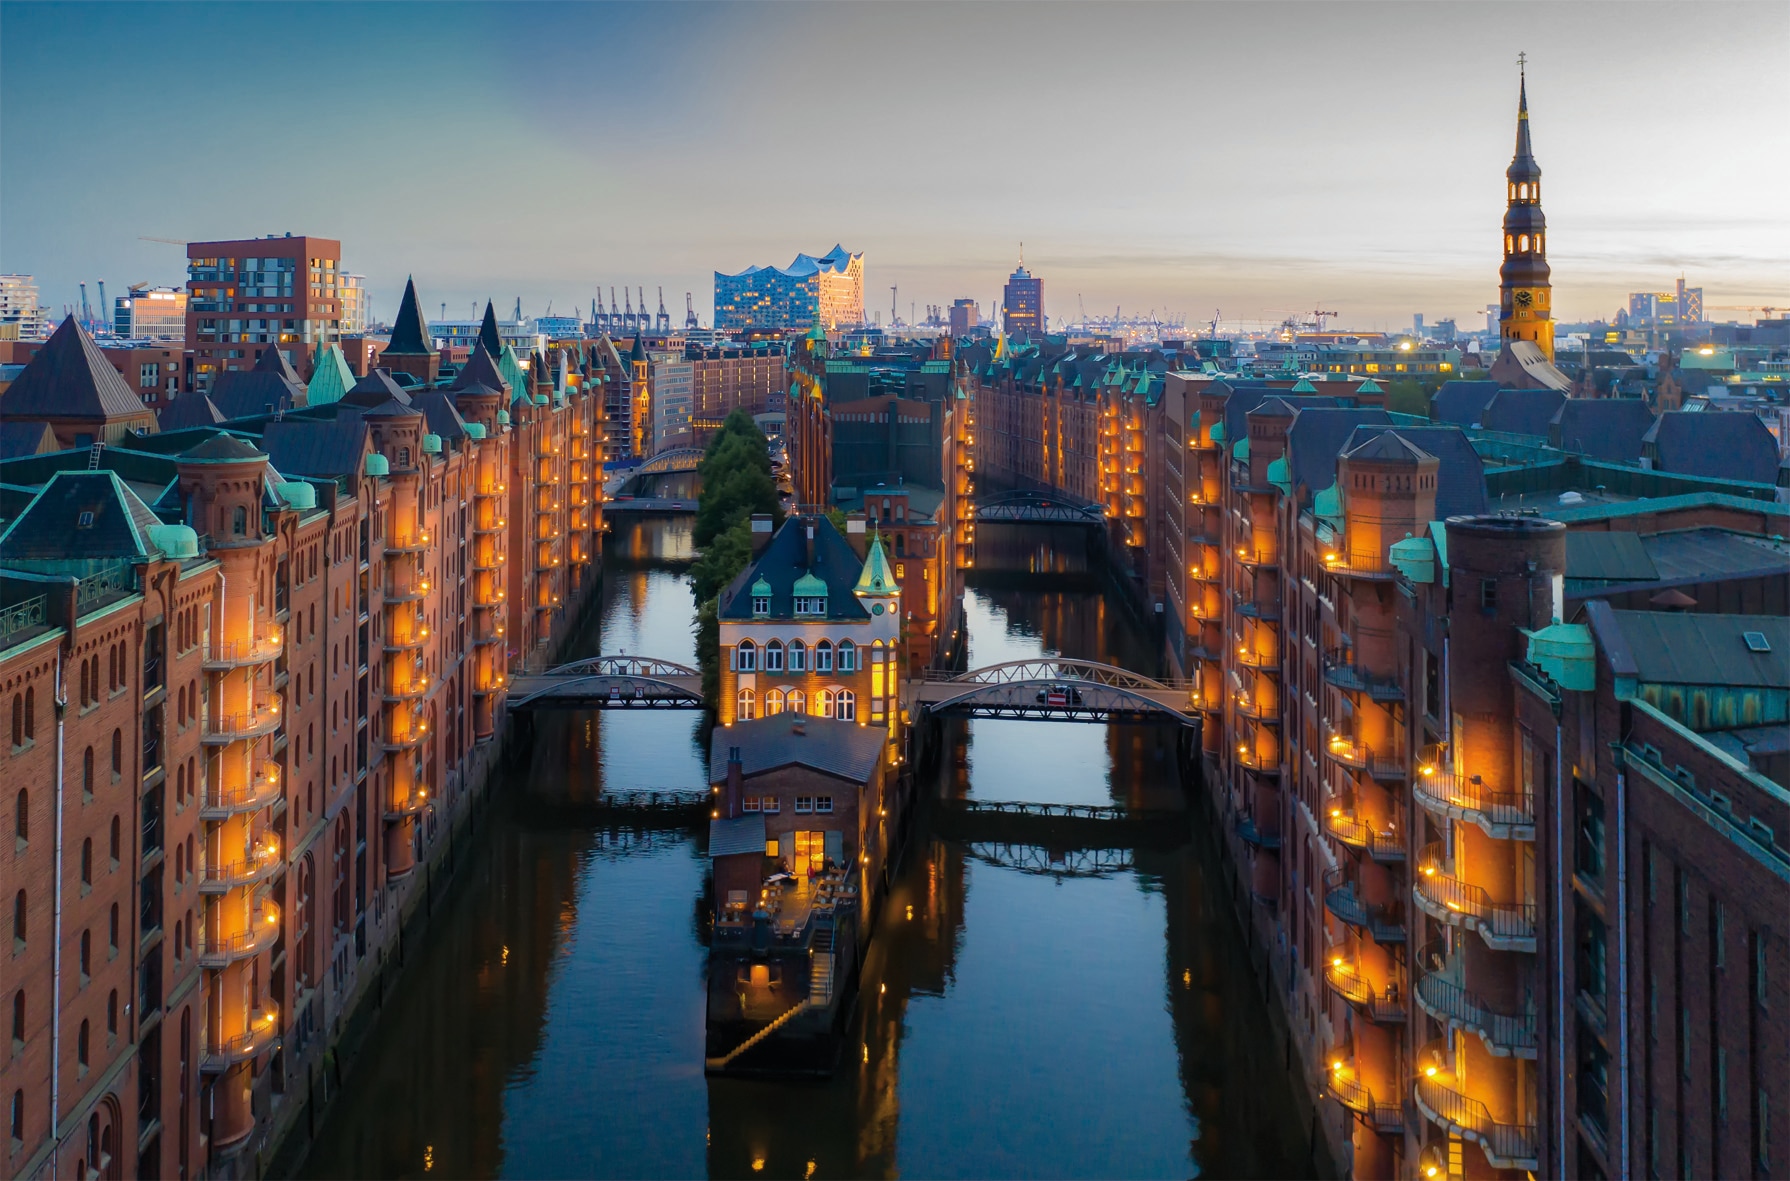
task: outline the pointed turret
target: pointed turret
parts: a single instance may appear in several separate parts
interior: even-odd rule
[[[1551,273],[1546,254],[1547,241],[1546,224],[1540,201],[1541,170],[1533,155],[1525,75],[1520,78],[1515,152],[1507,171],[1507,207],[1503,222],[1503,260],[1500,270],[1501,285],[1500,340],[1505,347],[1521,345],[1511,353],[1522,365],[1537,361],[1551,363],[1554,351],[1551,312]]]
[[[629,356],[629,360],[633,362],[643,362],[647,359],[642,336],[637,330]]]
[[[1507,172],[1507,178],[1513,182],[1540,179],[1540,170],[1533,157],[1526,94],[1526,75],[1520,78],[1519,89],[1519,106],[1513,160]]]
[[[880,535],[873,534],[861,574],[854,588],[854,593],[861,596],[879,596],[897,594],[899,588],[887,561],[880,539]]]
[[[420,305],[412,277],[407,283],[389,342],[380,354],[381,364],[390,369],[411,374],[423,382],[432,384],[439,375],[440,358],[434,347],[432,336],[420,310]]]
[[[501,353],[503,346],[492,302],[488,300],[477,339],[491,357],[496,357]]]

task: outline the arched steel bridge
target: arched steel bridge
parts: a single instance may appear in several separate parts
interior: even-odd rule
[[[594,657],[551,668],[541,673],[513,676],[509,688],[508,707],[513,710],[545,708],[580,709],[700,709],[704,707],[700,671],[679,663],[642,656],[615,655]]]
[[[1130,849],[1085,848],[1058,852],[1040,846],[999,841],[979,841],[967,845],[966,851],[970,857],[989,865],[1029,874],[1059,878],[1107,878],[1135,869],[1135,856]]]
[[[910,710],[938,715],[1022,718],[1059,721],[1104,722],[1116,719],[1171,721],[1187,726],[1200,725],[1193,706],[1192,681],[1155,679],[1104,663],[1066,659],[1036,659],[1006,662],[958,674],[928,672],[908,683],[907,702]]]
[[[976,518],[979,523],[1029,523],[1104,526],[1104,512],[1100,505],[1086,503],[1062,494],[1033,491],[1016,491],[976,497]]]

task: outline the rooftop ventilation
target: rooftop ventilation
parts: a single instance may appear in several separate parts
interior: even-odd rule
[[[1771,649],[1768,639],[1763,632],[1755,631],[1748,631],[1742,634],[1746,644],[1750,651],[1757,653],[1769,653]]]

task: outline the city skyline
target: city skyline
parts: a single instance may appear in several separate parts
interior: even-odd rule
[[[1666,6],[1573,7],[1493,9],[1524,18],[1486,22],[1485,9],[1343,6],[1051,8],[1013,22],[1005,9],[559,6],[364,7],[216,9],[6,5],[0,113],[0,269],[34,274],[52,310],[77,299],[76,283],[180,282],[179,248],[154,241],[287,232],[341,238],[346,268],[367,275],[372,314],[389,319],[406,275],[415,274],[427,313],[460,317],[477,300],[585,313],[600,287],[664,287],[675,318],[685,290],[710,322],[714,273],[839,242],[866,255],[866,306],[887,316],[893,284],[901,310],[970,297],[989,314],[1023,240],[1053,323],[1122,307],[1204,320],[1272,320],[1320,306],[1361,329],[1407,325],[1413,312],[1472,323],[1496,297],[1497,219],[1515,101],[1517,52],[1528,53],[1537,156],[1546,175],[1559,320],[1612,316],[1631,290],[1663,289],[1682,272],[1707,291],[1710,319],[1752,319],[1745,305],[1782,303],[1790,234],[1769,202],[1790,178],[1784,128],[1767,121],[1770,38],[1757,37],[1760,5],[1699,6],[1694,27]],[[247,45],[267,75],[330,76],[291,117],[215,102],[217,72],[144,70],[146,61],[241,62]],[[134,104],[183,132],[183,107],[230,148],[217,166],[150,129],[93,153],[68,126],[97,128]],[[334,69],[346,45],[376,51],[376,70]],[[812,175],[792,174],[782,142],[817,160]],[[1139,44],[1156,48],[1160,69],[1122,64]],[[1660,97],[1658,79],[1721,77],[1721,87],[1676,85]],[[1001,105],[1030,82],[1024,119]],[[1261,86],[1264,59],[1287,83]]]

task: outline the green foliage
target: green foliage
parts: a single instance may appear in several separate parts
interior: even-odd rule
[[[718,604],[714,598],[702,602],[695,615],[694,629],[696,640],[696,653],[702,677],[702,686],[705,699],[712,703],[717,700],[719,692],[719,649]]]
[[[750,522],[742,518],[712,540],[690,570],[692,591],[699,603],[706,603],[715,598],[749,563],[751,554]]]
[[[769,513],[777,525],[782,516],[765,437],[745,412],[738,409],[729,415],[718,434],[711,440],[697,469],[702,487],[694,533],[695,544],[704,548],[737,522],[755,513]]]
[[[1425,417],[1429,417],[1429,399],[1421,382],[1411,378],[1399,378],[1390,382],[1387,388],[1387,411]]]
[[[834,506],[827,510],[827,517],[839,534],[844,537],[847,532],[847,514],[840,507]]]

